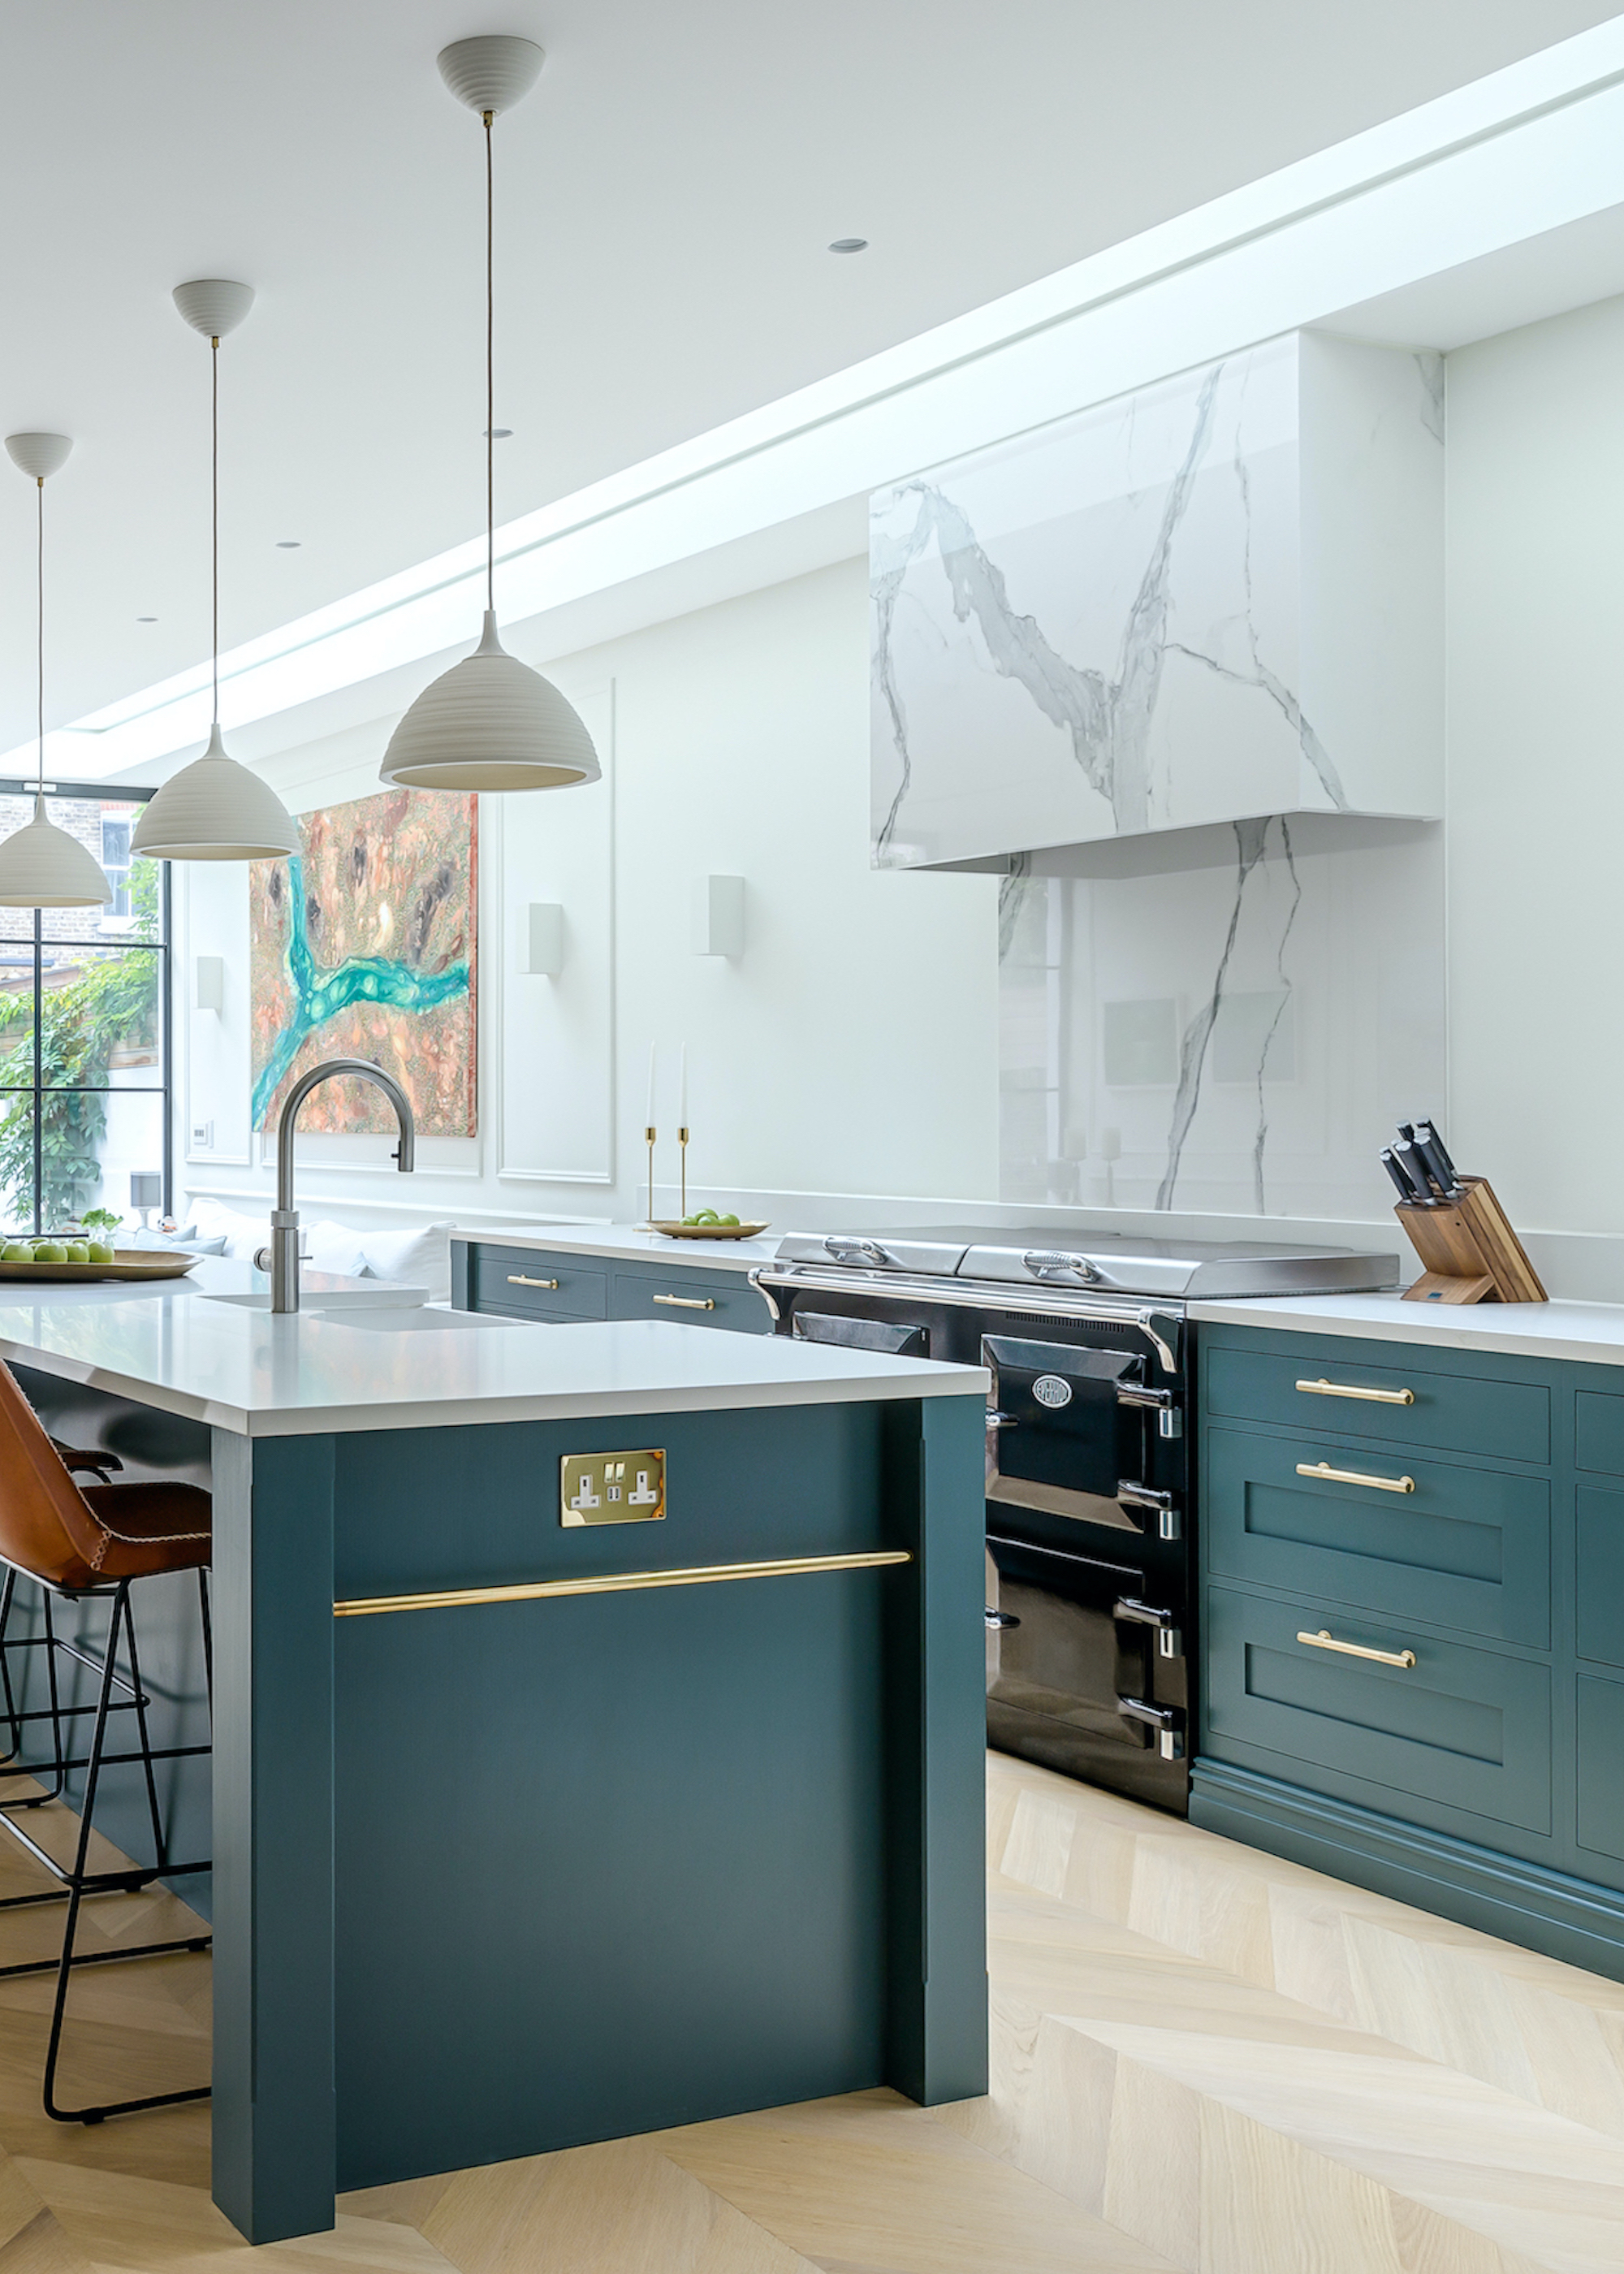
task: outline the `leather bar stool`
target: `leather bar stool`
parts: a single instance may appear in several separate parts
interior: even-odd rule
[[[9,1726],[11,1750],[0,1763],[0,1778],[37,1778],[44,1790],[0,1805],[0,1824],[58,1884],[43,1894],[0,1899],[0,1910],[55,1900],[67,1902],[60,1957],[0,1967],[0,1977],[56,1969],[56,1993],[43,2083],[44,2110],[57,2121],[99,2123],[104,2117],[207,2097],[208,2085],[71,2109],[57,2105],[55,2084],[72,1968],[210,1946],[207,1936],[76,1954],[74,1944],[82,1903],[90,1895],[132,1892],[211,1869],[209,1864],[170,1858],[154,1765],[209,1751],[208,1745],[153,1746],[130,1599],[136,1583],[162,1574],[197,1572],[207,1678],[212,1701],[212,1653],[207,1585],[211,1543],[211,1496],[197,1486],[169,1480],[109,1484],[106,1472],[122,1466],[115,1455],[65,1448],[49,1435],[4,1362],[0,1367],[0,1722]],[[130,1765],[143,1769],[154,1861],[100,1872],[88,1868],[96,1791],[104,1769]],[[71,1864],[55,1858],[17,1821],[17,1813],[64,1796],[70,1771],[85,1770],[78,1837]],[[104,1598],[110,1606],[104,1653],[56,1633],[52,1605]],[[14,1654],[43,1651],[49,1702],[40,1708],[21,1708],[11,1674]],[[19,1637],[10,1633],[19,1577],[35,1582],[44,1596],[42,1632]],[[18,1766],[26,1726],[48,1722],[53,1743],[50,1760]],[[65,1703],[58,1671],[65,1666],[94,1675],[94,1705]],[[108,1751],[109,1728],[115,1713],[133,1714],[137,1743],[133,1751]],[[74,1725],[86,1714],[93,1718],[88,1751],[71,1751]],[[81,1488],[74,1472],[96,1475],[98,1483]],[[117,1665],[122,1636],[128,1672]]]

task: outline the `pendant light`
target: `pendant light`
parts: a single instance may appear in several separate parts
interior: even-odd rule
[[[251,286],[228,279],[191,281],[176,288],[172,297],[183,319],[210,341],[212,387],[212,585],[213,721],[206,753],[170,778],[148,803],[132,837],[132,850],[139,855],[165,860],[249,861],[298,855],[302,848],[297,827],[267,784],[228,755],[222,744],[219,718],[219,463],[218,377],[220,341],[246,317],[255,297]]]
[[[0,844],[0,906],[27,907],[98,907],[111,901],[111,889],[99,862],[85,845],[47,818],[44,795],[44,481],[64,463],[72,448],[71,438],[56,434],[31,433],[7,436],[5,447],[15,465],[35,480],[38,513],[37,558],[37,636],[39,772],[33,817]]]
[[[460,40],[440,52],[438,66],[449,91],[482,117],[485,139],[486,224],[486,602],[482,638],[476,651],[433,681],[413,703],[392,734],[380,771],[381,780],[398,786],[473,792],[543,789],[590,783],[601,776],[590,736],[573,708],[549,681],[503,650],[498,635],[494,602],[493,188],[492,130],[494,117],[523,98],[535,83],[545,59],[541,48],[517,36],[491,35]]]

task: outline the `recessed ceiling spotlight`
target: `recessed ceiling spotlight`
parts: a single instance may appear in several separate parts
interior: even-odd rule
[[[492,440],[511,438],[514,430],[502,427],[482,430],[485,439]]]
[[[301,549],[302,540],[276,540],[276,549]]]
[[[831,242],[827,248],[831,252],[838,254],[853,254],[868,249],[868,240],[859,237],[845,237]]]

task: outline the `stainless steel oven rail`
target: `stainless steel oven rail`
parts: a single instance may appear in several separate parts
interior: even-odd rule
[[[764,1299],[775,1323],[781,1315],[771,1289],[861,1294],[901,1301],[921,1301],[990,1312],[1033,1314],[1136,1327],[1153,1345],[1162,1370],[1176,1376],[1181,1372],[1172,1341],[1156,1326],[1157,1320],[1167,1323],[1176,1342],[1184,1323],[1182,1313],[1164,1306],[1145,1306],[1130,1297],[1077,1296],[1048,1282],[1026,1290],[984,1281],[971,1282],[910,1276],[884,1270],[836,1270],[816,1265],[804,1269],[763,1266],[750,1270],[748,1282]]]

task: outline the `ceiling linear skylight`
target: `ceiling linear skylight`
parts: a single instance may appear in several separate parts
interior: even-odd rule
[[[1159,289],[1229,260],[1241,262],[1254,305],[1258,256],[1272,254],[1289,287],[1253,338],[1314,320],[1308,270],[1320,314],[1624,203],[1624,19],[1618,18],[1335,145],[510,522],[495,537],[502,614],[516,623],[895,478],[988,439],[989,386],[1017,430],[1139,383],[1105,357],[1084,358],[1068,328],[1141,302],[1155,328]],[[457,645],[485,566],[485,539],[477,537],[225,652],[220,659],[222,721],[243,727]],[[203,662],[51,732],[44,742],[47,772],[68,779],[103,779],[162,761],[204,740],[210,722],[210,666]],[[32,742],[0,756],[0,772],[34,777],[39,762]],[[1327,239],[1349,289],[1325,284]],[[1350,252],[1353,222],[1380,240]]]

